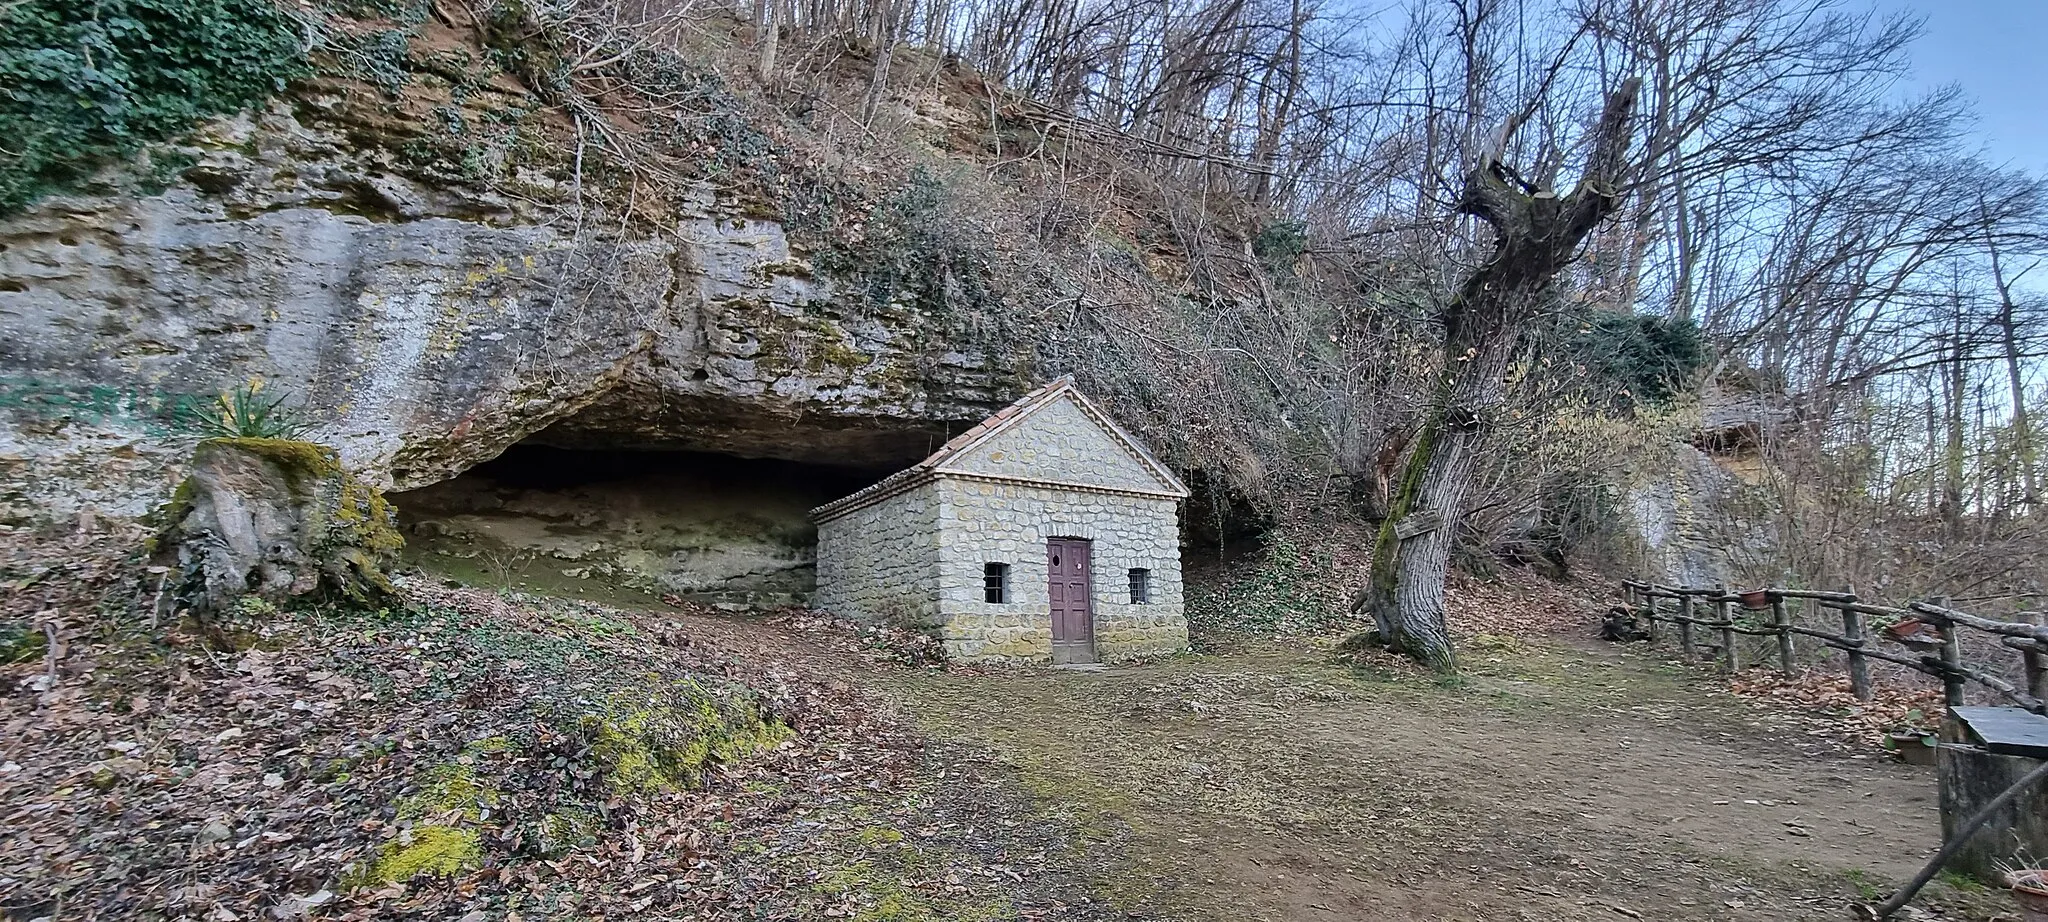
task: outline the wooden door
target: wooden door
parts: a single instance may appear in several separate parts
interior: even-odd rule
[[[1092,544],[1086,539],[1054,538],[1048,541],[1049,596],[1051,601],[1053,663],[1091,663],[1096,661],[1092,617]]]

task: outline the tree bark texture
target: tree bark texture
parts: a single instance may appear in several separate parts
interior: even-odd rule
[[[1518,126],[1510,123],[1467,176],[1457,211],[1484,219],[1496,231],[1492,255],[1467,279],[1442,316],[1446,368],[1378,536],[1366,599],[1386,645],[1442,672],[1457,669],[1444,614],[1444,587],[1478,447],[1504,398],[1504,375],[1543,290],[1571,262],[1581,242],[1616,210],[1630,166],[1626,161],[1630,123],[1641,82],[1632,78],[1609,96],[1593,132],[1584,177],[1568,196],[1531,186],[1500,160],[1501,150]]]
[[[1448,632],[1444,604],[1445,579],[1455,544],[1458,515],[1463,508],[1484,427],[1480,420],[1501,403],[1505,371],[1514,352],[1512,336],[1487,342],[1485,349],[1452,361],[1460,366],[1446,372],[1432,414],[1406,463],[1378,537],[1371,577],[1371,609],[1380,635],[1389,646],[1440,672],[1455,672],[1456,664]]]
[[[2031,428],[2027,405],[2015,314],[2016,305],[2012,292],[2012,283],[2005,273],[1999,248],[1994,242],[1989,248],[1994,281],[2000,300],[1997,320],[2000,331],[2011,401],[2011,414],[2016,460],[2021,487],[2019,509],[2022,514],[2029,514],[2039,502],[2034,467],[2035,460]]]
[[[783,17],[780,12],[780,5],[784,0],[755,0],[754,17],[758,55],[756,65],[756,75],[763,83],[775,80],[780,29]]]
[[[1943,378],[1945,438],[1943,449],[1943,478],[1941,511],[1948,533],[1953,537],[1961,534],[1964,521],[1964,497],[1967,475],[1966,460],[1965,404],[1968,398],[1968,364],[1970,357],[1967,350],[1962,307],[1958,302],[1954,307],[1955,336]]]

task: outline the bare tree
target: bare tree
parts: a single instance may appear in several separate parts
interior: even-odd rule
[[[2030,512],[2040,501],[2036,482],[2034,442],[2025,390],[2015,285],[2027,270],[2009,275],[2004,266],[2001,248],[1992,234],[1986,249],[1998,303],[1997,316],[1998,337],[2009,388],[2015,462],[2021,487],[2019,506]]]
[[[1581,179],[1567,195],[1528,181],[1502,160],[1502,153],[1525,119],[1512,119],[1467,174],[1457,210],[1481,219],[1495,230],[1491,254],[1465,281],[1442,316],[1446,368],[1374,549],[1368,604],[1387,644],[1443,672],[1456,669],[1443,607],[1445,578],[1475,459],[1474,451],[1502,397],[1502,379],[1525,325],[1538,313],[1541,298],[1584,241],[1618,206],[1631,177],[1628,147],[1641,79],[1631,77],[1610,93],[1588,140],[1589,151]]]

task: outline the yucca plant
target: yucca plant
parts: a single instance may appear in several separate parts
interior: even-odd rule
[[[300,407],[287,406],[288,394],[264,394],[261,383],[249,383],[222,393],[214,405],[198,410],[202,428],[212,436],[235,438],[299,439],[314,429],[315,424]]]

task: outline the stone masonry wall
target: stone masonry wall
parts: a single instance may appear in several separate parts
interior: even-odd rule
[[[1027,418],[969,454],[947,463],[945,468],[1039,481],[1051,481],[1155,492],[1169,489],[1093,421],[1071,398],[1063,398],[1032,412]]]
[[[922,629],[938,621],[939,538],[937,484],[926,484],[819,524],[817,556],[818,589],[813,602],[815,608],[852,618]]]
[[[1051,627],[1046,540],[1053,537],[1078,537],[1092,540],[1095,638],[1098,658],[1107,661],[1185,650],[1189,641],[1183,606],[1177,500],[942,476],[936,484],[940,540],[937,633],[950,657],[963,661],[1047,662],[1051,656]],[[994,562],[1010,564],[1010,602],[987,603],[984,594],[984,564]],[[1151,570],[1151,602],[1136,605],[1129,601],[1128,571],[1133,567]],[[827,555],[821,547],[821,587],[827,583],[822,562]]]

